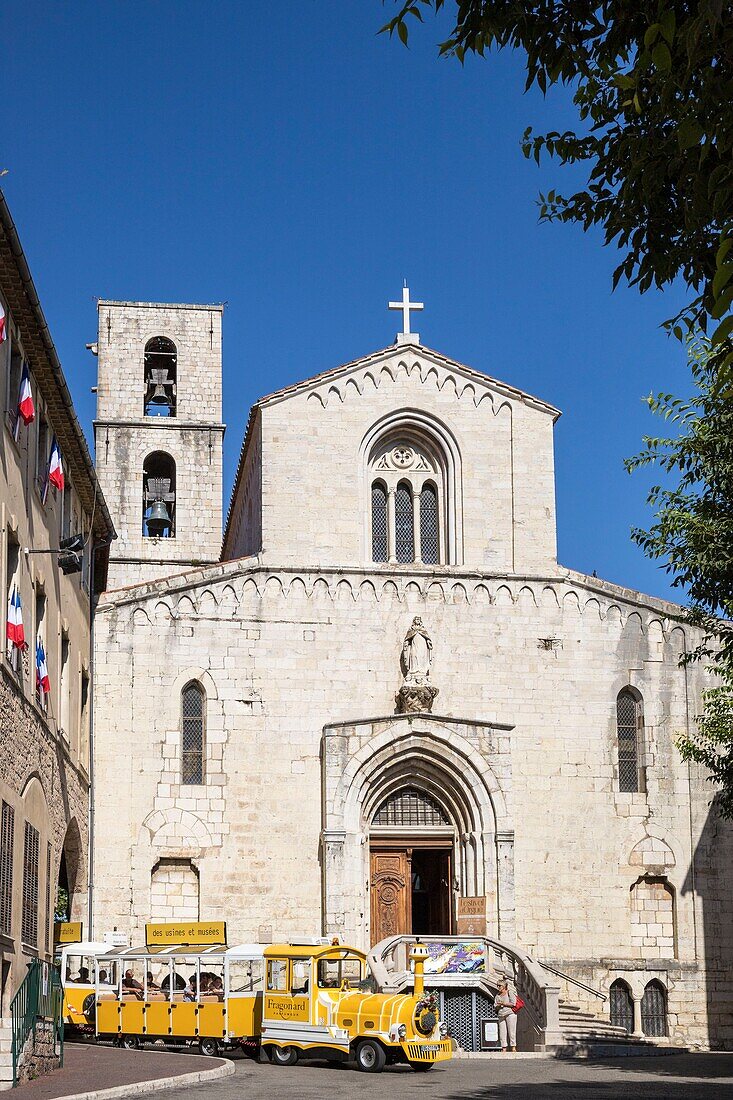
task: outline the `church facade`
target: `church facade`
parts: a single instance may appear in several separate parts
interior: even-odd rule
[[[604,992],[624,987],[637,1003],[651,987],[662,998],[667,1032],[678,1041],[732,1045],[730,831],[714,815],[704,774],[682,761],[674,743],[698,713],[705,673],[679,659],[696,641],[672,605],[562,567],[557,563],[553,455],[554,406],[424,347],[405,323],[395,345],[262,398],[251,410],[221,544],[221,307],[99,303],[100,410],[96,428],[98,475],[119,535],[110,560],[110,587],[98,604],[95,624],[96,934],[116,927],[138,940],[148,919],[226,919],[231,943],[336,933],[364,948],[392,933],[452,934],[462,898],[480,899],[488,934]]]

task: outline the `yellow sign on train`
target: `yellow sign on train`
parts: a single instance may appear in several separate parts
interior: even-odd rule
[[[226,946],[227,941],[226,930],[226,922],[186,922],[146,923],[145,928],[146,947],[167,947],[189,945],[201,946],[206,945],[221,945]]]
[[[69,944],[81,942],[83,938],[83,926],[81,922],[58,922],[54,924],[54,942],[57,944]]]

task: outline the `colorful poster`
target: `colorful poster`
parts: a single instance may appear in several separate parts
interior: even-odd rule
[[[486,973],[486,961],[485,946],[482,941],[463,941],[456,943],[442,943],[434,942],[426,944],[430,956],[425,963],[425,974],[463,974]]]

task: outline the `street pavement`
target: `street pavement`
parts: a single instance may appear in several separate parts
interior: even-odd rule
[[[104,1045],[66,1042],[64,1054],[64,1068],[42,1076],[16,1087],[9,1095],[14,1100],[52,1100],[125,1085],[142,1084],[186,1074],[194,1074],[224,1065],[223,1060],[183,1054],[173,1051],[127,1051]]]
[[[392,1067],[377,1075],[362,1074],[350,1066],[304,1061],[289,1069],[240,1058],[236,1060],[236,1073],[229,1078],[196,1087],[194,1100],[261,1100],[283,1096],[293,1100],[334,1097],[338,1100],[390,1100],[492,1100],[499,1097],[513,1100],[613,1100],[632,1096],[636,1100],[725,1100],[733,1097],[733,1054],[682,1054],[666,1056],[573,1061],[505,1056],[486,1059],[456,1059],[425,1074],[417,1074],[408,1067]],[[166,1091],[164,1100],[192,1100],[192,1089]]]

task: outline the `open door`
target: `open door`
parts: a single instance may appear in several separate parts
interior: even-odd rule
[[[411,883],[410,862],[407,849],[393,851],[379,850],[371,850],[370,897],[371,927],[371,939],[372,945],[389,936],[411,932]]]

